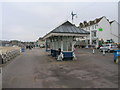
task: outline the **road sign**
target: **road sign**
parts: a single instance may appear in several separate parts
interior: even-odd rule
[[[98,31],[103,31],[103,29],[101,28],[99,28]]]

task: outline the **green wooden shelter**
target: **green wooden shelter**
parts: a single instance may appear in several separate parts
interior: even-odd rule
[[[62,59],[68,59],[66,58],[71,59],[73,59],[75,55],[74,52],[74,45],[76,42],[76,38],[83,38],[88,36],[89,34],[89,32],[79,28],[74,25],[68,21],[65,22],[59,26],[57,27],[53,30],[44,36],[43,39],[47,40],[46,41],[46,51],[48,51],[48,46],[50,51],[51,51],[51,55],[55,57],[58,57],[58,49],[61,49]]]

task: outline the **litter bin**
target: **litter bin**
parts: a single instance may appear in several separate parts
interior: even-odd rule
[[[25,52],[25,49],[23,48],[21,48],[21,52]]]
[[[55,57],[56,57],[56,50],[53,50],[52,56]]]
[[[120,56],[120,50],[114,50],[114,62],[118,63],[119,61],[118,60],[120,59],[118,59]]]
[[[0,64],[3,64],[2,54],[1,56],[0,54]]]

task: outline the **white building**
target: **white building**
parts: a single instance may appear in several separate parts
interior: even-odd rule
[[[120,24],[114,20],[115,21],[110,22],[111,28],[111,37],[113,38],[114,42],[119,43],[120,45]]]
[[[120,32],[118,35],[118,25],[119,25],[116,21],[112,21],[110,22],[104,15],[103,17],[95,19],[95,20],[87,22],[85,21],[82,23],[80,23],[79,27],[90,32],[90,34],[87,38],[86,41],[88,44],[89,45],[95,45],[97,47],[101,44],[99,43],[104,41],[105,42],[109,42],[113,41],[115,43],[120,43],[120,41],[117,40],[119,40],[118,37],[120,36]]]
[[[41,45],[45,45],[45,40],[42,39],[44,38],[39,38],[37,41],[37,46],[41,47],[39,46]]]

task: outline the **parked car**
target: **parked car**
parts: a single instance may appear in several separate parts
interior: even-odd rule
[[[103,45],[100,45],[96,48],[99,49],[101,49],[99,48]]]
[[[44,44],[40,44],[40,48],[44,48],[46,46]]]
[[[118,45],[112,44],[104,44],[98,49],[102,52],[104,49],[105,51],[106,52],[110,52],[118,49],[117,46]]]

